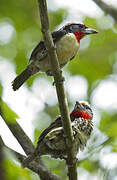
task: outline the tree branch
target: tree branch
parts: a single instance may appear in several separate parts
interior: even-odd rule
[[[59,177],[54,174],[52,174],[52,173],[48,171],[46,167],[41,165],[36,161],[33,161],[33,162],[27,165],[27,169],[28,168],[38,174],[39,174],[39,175],[42,180],[48,180],[46,179],[51,180],[61,180]],[[22,163],[26,157],[26,156],[23,155],[13,150],[5,145],[0,135],[0,147],[1,145],[3,146],[9,150],[10,152],[14,154],[19,161],[20,162]]]
[[[69,115],[68,105],[63,84],[63,79],[59,64],[57,58],[56,52],[52,38],[49,28],[49,22],[47,9],[46,0],[38,0],[40,16],[42,30],[43,36],[44,41],[49,54],[50,61],[51,65],[52,72],[54,76],[54,80],[56,85],[56,89],[58,98],[60,111],[62,119],[62,122],[66,139],[66,146],[68,158],[67,160],[68,170],[69,179],[72,180],[77,180],[77,176],[76,159],[76,155],[74,152],[74,140],[72,130],[71,123]]]
[[[4,103],[0,97],[0,114],[6,124],[11,131],[12,133],[18,141],[21,146],[26,154],[29,155],[31,155],[34,151],[35,148],[34,148],[33,144],[29,138],[25,133],[21,127],[17,122],[18,121],[14,120],[8,119],[10,118],[5,116],[7,115],[4,115],[8,112],[5,112],[4,105]],[[39,159],[38,159],[31,163],[27,165],[27,169],[28,168],[35,172],[39,175],[42,180],[48,180],[46,179],[53,180],[60,180],[60,178],[54,174],[49,171],[48,170],[41,159],[40,157]],[[14,151],[9,148],[12,152],[14,152],[18,160],[19,160],[22,164],[23,160],[27,157],[22,155],[21,154],[16,152],[17,151]],[[1,144],[3,144],[3,141],[1,140],[0,142],[2,142]]]
[[[117,24],[117,9],[111,7],[105,3],[100,0],[93,0],[100,8],[108,14],[109,14],[113,17]]]
[[[35,148],[34,147],[31,141],[27,135],[25,133],[21,127],[17,122],[18,121],[14,120],[13,121],[10,119],[9,118],[11,117],[6,117],[6,113],[8,112],[5,111],[4,104],[5,104],[2,100],[1,98],[0,101],[0,114],[6,124],[11,131],[12,133],[15,137],[23,149],[27,155],[28,155],[33,153]]]

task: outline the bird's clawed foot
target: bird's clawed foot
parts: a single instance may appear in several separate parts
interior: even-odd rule
[[[53,73],[49,70],[47,71],[46,72],[47,76],[53,76]]]
[[[46,72],[47,76],[53,76],[53,73],[49,70],[47,71]],[[62,84],[65,80],[65,78],[63,76],[59,82],[59,84]],[[53,86],[57,84],[56,83],[54,80],[53,85]],[[60,70],[61,75],[62,74],[62,70]]]
[[[59,82],[59,84],[64,84],[62,83],[66,80],[65,79],[63,76],[62,78]],[[57,85],[56,84],[55,80],[53,83],[53,86]]]
[[[76,159],[76,163],[79,161],[77,157]]]
[[[33,155],[29,155],[28,157],[23,160],[22,165],[24,168],[27,167],[30,162],[34,159]]]

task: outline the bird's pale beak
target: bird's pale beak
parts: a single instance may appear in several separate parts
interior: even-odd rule
[[[90,28],[85,28],[87,29],[83,30],[83,33],[86,35],[95,34],[99,33],[95,30]]]

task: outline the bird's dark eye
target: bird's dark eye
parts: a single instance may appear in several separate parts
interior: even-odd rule
[[[74,25],[70,25],[69,29],[74,32],[75,31],[79,31],[77,30],[81,31],[85,29],[86,28],[84,24],[72,24]]]
[[[80,23],[79,28],[84,29],[85,27],[82,23],[81,25]]]

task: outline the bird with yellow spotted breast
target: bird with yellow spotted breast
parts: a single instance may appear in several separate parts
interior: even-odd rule
[[[99,33],[96,30],[89,28],[84,24],[74,23],[70,23],[68,24],[67,24],[57,31],[54,31],[52,34],[53,41],[56,48],[56,51],[59,63],[61,68],[65,65],[76,56],[77,53],[80,46],[80,40],[87,35]],[[25,70],[12,81],[12,86],[14,91],[15,91],[21,87],[23,83],[33,75],[39,72],[44,72],[48,75],[52,75],[51,67],[48,54],[48,51],[45,46],[44,41],[40,41],[40,42],[33,51],[30,58],[29,63]]]
[[[61,116],[59,116],[55,121],[51,123],[49,127],[44,130],[40,136],[38,141],[37,146],[33,154],[25,159],[23,164],[25,167],[29,163],[36,159],[38,157],[45,155],[49,155],[52,157],[62,159],[67,159],[67,153],[65,143],[65,137],[63,128],[62,123]],[[93,114],[92,110],[90,106],[87,102],[83,101],[79,102],[77,101],[75,104],[73,111],[70,114],[71,124],[73,132],[75,147],[74,149],[75,153],[76,154],[77,154],[79,150],[83,150],[86,145],[87,141],[89,138],[93,129],[93,124],[92,120],[93,118]]]

